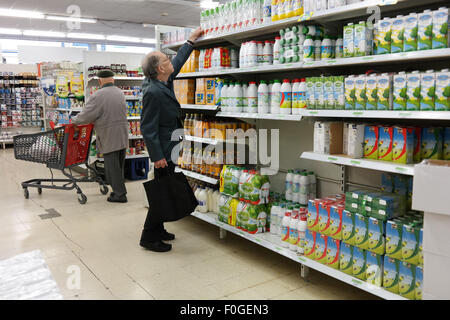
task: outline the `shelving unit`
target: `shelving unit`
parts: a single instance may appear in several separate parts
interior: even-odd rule
[[[246,143],[245,140],[241,141],[240,139],[226,140],[215,139],[207,138],[203,138],[192,136],[185,136],[185,140],[199,143],[203,143],[211,145],[217,145],[223,143],[237,143],[237,144],[241,143],[245,144]]]
[[[232,113],[221,111],[216,114],[217,117],[241,118],[246,119],[254,119],[275,120],[279,120],[298,121],[302,120],[302,115],[295,115],[273,114],[269,114],[247,113]]]
[[[186,104],[181,104],[181,108],[183,109],[196,110],[202,110],[215,111],[219,110],[219,107],[215,105],[204,105]]]
[[[213,178],[190,171],[182,169],[178,167],[176,167],[175,172],[182,172],[185,176],[204,182],[214,185],[217,185],[219,181],[218,179]]]

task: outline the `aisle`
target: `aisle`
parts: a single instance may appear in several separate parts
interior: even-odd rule
[[[15,160],[12,148],[0,152],[0,260],[36,249],[40,249],[65,299],[266,299],[376,299],[376,297],[320,273],[311,270],[309,282],[305,282],[300,276],[299,264],[230,233],[225,240],[219,240],[218,228],[192,217],[167,225],[168,231],[177,234],[171,252],[162,254],[144,250],[138,244],[141,230],[146,214],[142,199],[142,182],[127,182],[129,203],[123,204],[108,203],[95,184],[81,184],[82,188],[89,200],[85,206],[78,204],[75,191],[44,190],[40,197],[36,190],[30,189],[30,200],[25,200],[19,183],[27,179],[50,177],[49,170],[42,165]],[[67,271],[69,266],[78,266],[81,271],[81,284],[79,289],[69,289],[66,284],[70,275]],[[62,216],[43,220],[38,215],[47,214],[49,209],[55,210]]]

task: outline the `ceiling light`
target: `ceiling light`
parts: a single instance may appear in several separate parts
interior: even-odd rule
[[[48,20],[63,21],[68,21],[84,23],[96,23],[97,21],[97,19],[89,18],[82,18],[67,16],[58,16],[46,15],[46,17],[44,17]]]
[[[25,30],[23,33],[24,36],[30,36],[45,37],[64,38],[66,37],[66,34],[62,32],[45,31],[35,30]]]
[[[111,35],[106,37],[106,40],[111,41],[129,42],[135,42],[137,43],[142,41],[138,38],[133,37],[121,36]]]
[[[0,16],[16,17],[23,18],[42,19],[46,18],[45,17],[41,12],[24,10],[20,10],[8,9],[0,8]]]
[[[219,2],[215,2],[211,0],[204,0],[200,2],[200,7],[206,9],[212,9],[217,7],[217,6],[221,4]]]
[[[0,34],[17,35],[21,35],[22,33],[22,31],[18,29],[8,28],[0,28]]]
[[[141,42],[144,43],[152,44],[156,44],[156,39],[141,39]]]
[[[69,38],[86,39],[101,40],[105,40],[106,37],[103,35],[99,34],[81,33],[68,33],[67,36]]]

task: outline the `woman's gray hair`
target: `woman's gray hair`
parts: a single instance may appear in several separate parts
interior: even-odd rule
[[[145,77],[152,79],[156,79],[157,75],[157,69],[160,63],[160,58],[158,55],[150,53],[143,59],[142,63],[142,67]]]

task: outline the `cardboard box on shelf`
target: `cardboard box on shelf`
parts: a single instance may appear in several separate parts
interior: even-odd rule
[[[204,105],[206,102],[205,91],[196,91],[195,94],[195,104],[200,105]]]

